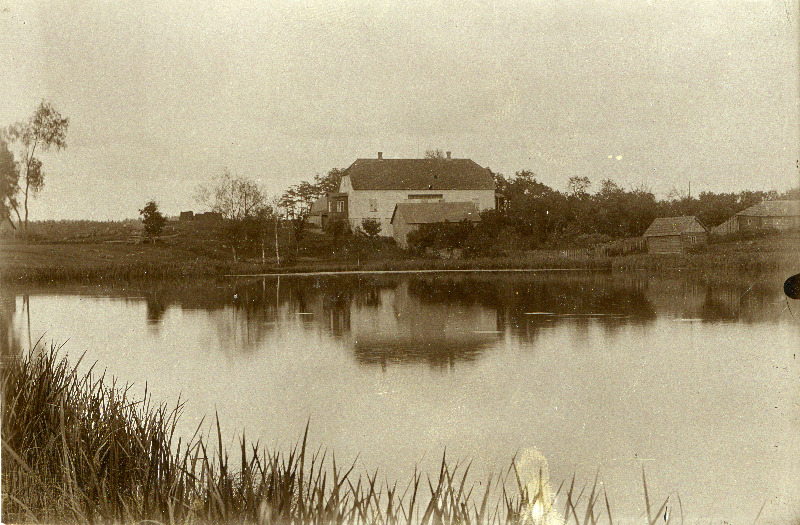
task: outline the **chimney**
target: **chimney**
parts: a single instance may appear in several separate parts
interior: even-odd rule
[[[452,152],[448,151],[446,153],[446,158],[447,160],[451,160],[451,153]]]
[[[379,151],[377,155],[377,158],[380,160],[384,159],[383,158],[383,153]]]

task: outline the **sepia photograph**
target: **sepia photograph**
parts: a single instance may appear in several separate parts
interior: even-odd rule
[[[0,434],[0,523],[148,524],[800,525],[800,0],[228,0],[0,0]]]

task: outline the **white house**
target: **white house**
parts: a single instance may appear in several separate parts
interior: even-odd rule
[[[441,202],[472,202],[479,212],[496,207],[494,179],[490,171],[469,159],[454,159],[448,151],[445,159],[385,159],[379,151],[377,159],[359,159],[346,169],[342,177],[338,194],[332,194],[328,200],[331,217],[346,217],[352,227],[359,227],[364,219],[375,219],[381,222],[381,236],[393,236],[391,221],[396,205],[400,203]]]

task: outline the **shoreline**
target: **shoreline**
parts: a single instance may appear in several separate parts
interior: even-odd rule
[[[147,279],[179,279],[315,275],[396,274],[447,272],[551,272],[555,271],[622,272],[698,271],[709,274],[728,273],[771,273],[785,271],[797,273],[800,262],[800,233],[790,232],[756,239],[711,244],[703,252],[684,254],[634,254],[612,257],[569,257],[552,250],[522,251],[505,256],[452,259],[409,257],[381,258],[377,256],[352,254],[336,257],[299,258],[279,266],[275,261],[238,261],[204,254],[190,248],[162,243],[139,245],[96,243],[0,243],[0,283],[120,282]]]

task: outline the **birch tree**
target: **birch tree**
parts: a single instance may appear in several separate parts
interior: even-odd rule
[[[44,185],[44,177],[41,160],[36,157],[37,153],[46,152],[53,147],[58,151],[66,147],[66,135],[69,124],[69,119],[61,116],[51,103],[42,100],[30,120],[23,122],[19,122],[7,128],[4,133],[6,141],[19,146],[19,159],[17,163],[20,178],[17,187],[17,192],[21,193],[24,216],[20,216],[15,193],[13,202],[20,226],[27,232],[29,213],[29,198],[41,191]],[[3,195],[5,204],[7,196]]]

